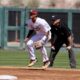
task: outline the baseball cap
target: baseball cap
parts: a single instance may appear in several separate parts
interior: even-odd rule
[[[38,11],[36,10],[30,10],[30,16],[34,15],[38,15]]]
[[[52,15],[51,18],[51,20],[55,20],[60,19],[58,16]]]

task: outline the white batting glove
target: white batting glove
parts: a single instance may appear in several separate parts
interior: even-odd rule
[[[25,38],[24,41],[26,44],[28,42],[29,38]]]
[[[67,50],[70,50],[71,48],[71,46],[69,46],[68,45]]]

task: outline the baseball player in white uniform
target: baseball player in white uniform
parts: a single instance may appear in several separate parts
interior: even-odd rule
[[[33,45],[35,45],[35,42],[37,45],[38,47],[39,45],[38,50],[39,48],[42,54],[43,62],[44,63],[43,68],[47,68],[49,65],[50,64],[49,59],[47,53],[47,49],[46,51],[45,44],[47,43],[51,36],[50,29],[51,29],[49,25],[46,21],[46,20],[43,19],[37,16],[38,14],[39,13],[35,10],[31,10],[30,13],[30,18],[28,22],[27,21],[27,26],[29,30],[27,37],[26,36],[25,40],[29,54],[30,60],[30,62],[28,66],[29,67],[33,66],[36,62],[37,61],[35,53],[35,47],[37,48],[37,47]],[[32,33],[35,32],[36,34],[32,36]],[[37,44],[36,42],[38,41],[38,42]]]

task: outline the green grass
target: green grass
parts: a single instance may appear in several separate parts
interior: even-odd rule
[[[7,50],[0,49],[0,66],[20,66],[18,67],[27,66],[29,62],[29,60],[28,53],[26,51],[22,50],[9,49]],[[70,68],[69,63],[68,54],[66,50],[62,49],[61,49],[56,57],[54,65],[54,67],[59,68]],[[43,65],[42,60],[41,54],[39,50],[35,52],[37,53],[36,54],[38,61],[34,66],[39,67]],[[80,69],[80,51],[75,49],[76,56],[77,62],[77,68]],[[49,56],[50,50],[51,49],[47,49],[48,53]]]

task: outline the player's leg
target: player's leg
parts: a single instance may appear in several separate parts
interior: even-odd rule
[[[43,66],[41,67],[46,68],[50,65],[48,64],[50,64],[47,52],[46,48],[44,46],[39,50],[41,50],[43,61]]]
[[[68,50],[69,54],[70,66],[72,68],[76,68],[76,59],[75,54],[72,48]]]
[[[27,49],[29,54],[30,62],[28,66],[30,67],[31,66],[35,64],[36,62],[36,57],[34,53],[33,41],[31,40],[30,39],[27,43]]]
[[[68,52],[69,59],[70,63],[70,67],[72,68],[76,68],[76,57],[72,46],[71,44],[71,48],[67,48]],[[65,41],[65,42],[68,47],[69,42],[67,41]]]
[[[60,49],[56,49],[56,50],[51,48],[50,55],[49,57],[50,63],[49,67],[52,67],[54,63],[54,61],[59,50]]]
[[[51,48],[50,56],[49,57],[50,63],[49,67],[52,67],[54,63],[54,61],[58,52],[61,47],[63,43],[63,41],[58,41],[61,39],[57,39],[54,44],[54,48]]]
[[[28,41],[26,45],[27,45],[27,49],[29,54],[30,62],[29,66],[28,64],[29,67],[34,65],[35,64],[37,60],[36,61],[35,50],[33,43],[38,40],[39,40],[39,36],[37,35],[34,36]]]

